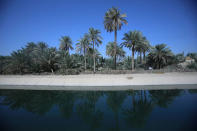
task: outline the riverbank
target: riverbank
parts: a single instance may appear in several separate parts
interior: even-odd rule
[[[195,72],[186,72],[182,73],[174,72],[172,73],[161,73],[163,74],[158,73],[152,74],[154,73],[136,74],[128,74],[108,75],[104,74],[72,75],[1,75],[0,78],[0,89],[23,89],[46,90],[123,90],[136,89],[134,90],[141,89],[197,89],[197,73]]]

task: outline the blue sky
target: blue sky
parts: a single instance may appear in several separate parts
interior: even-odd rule
[[[122,38],[125,33],[131,30],[141,30],[153,46],[160,43],[166,43],[171,48],[174,53],[186,52],[197,52],[197,2],[194,0],[0,0],[0,55],[8,55],[13,51],[25,46],[27,42],[35,42],[44,41],[50,46],[59,47],[59,38],[66,35],[71,37],[75,48],[75,42],[82,37],[84,33],[87,33],[89,28],[93,27],[100,30],[103,38],[103,44],[97,49],[103,54],[101,55],[106,56],[105,49],[107,42],[114,40],[114,34],[108,32],[104,29],[103,20],[105,12],[113,6],[119,8],[121,12],[127,14],[128,25],[124,25],[120,31],[118,31],[118,43],[122,42]],[[132,52],[125,48],[128,56]],[[72,51],[73,54],[76,51]]]

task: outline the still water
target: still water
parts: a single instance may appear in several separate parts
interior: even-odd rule
[[[141,131],[145,130],[160,131],[190,131],[197,130],[197,90],[154,90],[146,91],[148,90],[132,91],[98,91],[44,91],[10,90],[0,90],[0,131],[8,130],[12,131],[77,131],[82,130],[86,131],[90,130],[117,131],[121,130],[126,131]]]

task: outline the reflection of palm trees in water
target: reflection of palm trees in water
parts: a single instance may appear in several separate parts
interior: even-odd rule
[[[51,109],[53,105],[55,95],[56,94],[51,92],[45,91],[38,91],[40,92],[32,91],[26,91],[23,90],[19,91],[6,91],[2,92],[4,97],[5,96],[6,96],[2,102],[0,103],[4,105],[9,105],[10,108],[14,110],[19,110],[17,109],[23,108],[30,112],[41,115],[43,115]]]
[[[61,92],[57,94],[57,97],[58,103],[57,103],[59,107],[59,110],[62,116],[66,118],[70,118],[73,112],[73,108],[76,97],[74,93],[72,92]]]
[[[111,108],[114,113],[115,117],[115,129],[114,127],[109,130],[119,130],[119,113],[122,106],[122,102],[123,104],[125,97],[126,99],[126,93],[124,92],[109,92],[111,93],[107,93],[107,105]]]
[[[183,90],[151,90],[153,91],[149,91],[150,95],[151,98],[154,103],[159,106],[165,108],[167,108],[169,104],[171,104],[177,96],[179,96],[182,91]]]
[[[96,103],[102,94],[101,92],[85,92],[81,97],[80,103],[77,105],[76,109],[78,114],[81,119],[85,121],[89,126],[90,124],[90,129],[92,130],[96,130],[95,129],[100,127],[101,126],[101,122],[103,118],[103,112],[99,111],[101,110],[96,109]]]
[[[133,96],[132,97],[132,105],[130,109],[125,109],[123,110],[124,118],[127,124],[132,127],[136,128],[143,127],[146,123],[147,120],[155,105],[160,105],[158,106],[167,108],[170,103],[172,103],[175,98],[180,95],[181,91],[182,90],[158,90],[146,91],[140,90],[142,91],[130,91],[129,95]]]
[[[0,100],[0,104],[9,106],[11,109],[16,110],[22,108],[28,111],[39,115],[43,115],[51,109],[55,105],[58,107],[60,112],[63,117],[68,118],[72,117],[73,110],[75,103],[77,103],[76,108],[77,113],[79,117],[86,123],[90,126],[91,130],[93,130],[102,126],[103,114],[101,111],[96,108],[96,104],[99,100],[99,98],[103,96],[107,96],[106,102],[109,107],[113,112],[115,117],[115,127],[112,127],[111,130],[119,130],[119,118],[122,113],[125,121],[129,126],[134,127],[142,127],[145,125],[148,118],[153,109],[156,105],[167,108],[171,102],[172,103],[175,98],[181,94],[181,90],[164,90],[156,91],[158,90],[152,91],[137,91],[119,92],[121,91],[113,92],[90,92],[52,91],[26,91],[22,90],[18,91],[1,90],[0,95],[2,99]],[[132,103],[130,108],[122,107],[123,102],[127,96],[131,96],[131,100],[128,104]]]
[[[147,120],[149,115],[151,112],[153,108],[153,104],[152,101],[147,99],[147,92],[145,91],[131,91],[131,93],[129,93],[132,97],[132,105],[130,109],[125,109],[123,110],[124,118],[127,124],[132,127],[136,128],[137,127],[143,127],[145,124]]]

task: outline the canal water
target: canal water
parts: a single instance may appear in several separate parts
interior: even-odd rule
[[[0,131],[77,131],[82,130],[87,131],[91,130],[114,131],[155,131],[197,131],[197,90],[193,89],[194,90],[141,90],[135,91],[131,90],[127,91],[47,91],[25,90],[0,90]]]

